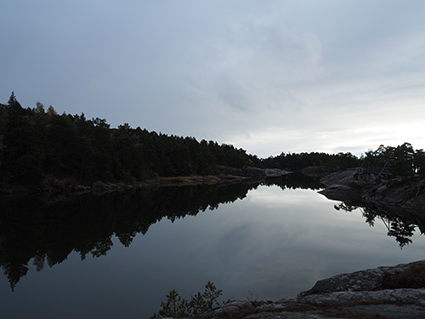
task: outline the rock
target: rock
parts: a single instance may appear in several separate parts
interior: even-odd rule
[[[240,169],[231,167],[223,166],[218,166],[218,170],[220,174],[224,175],[237,176],[244,177],[257,180],[261,180],[265,178],[266,174],[264,170],[259,168],[249,167],[244,168]]]
[[[379,187],[376,192],[379,194],[382,194],[386,192],[388,188],[387,185],[383,185]]]
[[[353,313],[363,314],[378,314],[382,317],[396,319],[421,319],[425,318],[425,311],[422,310],[415,305],[405,305],[383,304],[372,304],[368,305],[362,305],[350,307],[349,311]]]
[[[367,304],[398,304],[415,305],[423,307],[425,306],[425,288],[420,289],[388,289],[376,291],[341,291],[317,295],[301,296],[297,299],[298,302],[317,306],[335,306],[364,303]]]
[[[264,170],[266,176],[271,177],[276,177],[284,175],[291,173],[290,172],[283,170],[275,168],[268,168]]]
[[[242,300],[244,301],[234,301],[227,303],[221,307],[218,308],[211,313],[210,312],[209,316],[214,317],[218,317],[226,315],[230,315],[236,313],[240,313],[248,311],[252,311],[255,308],[250,301],[246,300]]]
[[[381,287],[387,278],[396,274],[405,273],[408,271],[414,271],[415,274],[419,269],[423,269],[425,272],[425,260],[388,267],[381,266],[377,268],[359,271],[347,274],[342,274],[334,276],[330,278],[318,281],[310,290],[298,294],[302,297],[310,295],[344,291],[367,291],[378,290],[387,287]],[[424,286],[425,288],[425,281]]]
[[[355,177],[358,173],[358,172],[357,168],[351,168],[353,169],[349,169],[342,171],[336,172],[326,176],[325,177],[321,179],[321,183],[327,186],[334,184],[345,185],[347,185],[357,179]]]
[[[286,313],[282,312],[284,313],[260,313],[247,316],[246,319],[326,319],[331,318],[331,317],[324,316],[317,314],[306,313],[302,312],[298,313]],[[335,317],[332,317],[333,318],[331,319],[335,319]]]
[[[268,301],[233,301],[205,315],[201,318],[210,319],[237,318],[252,319],[303,319],[358,318],[373,319],[371,318],[410,319],[425,318],[425,264],[425,260],[388,267],[382,267],[354,272],[349,274],[342,274],[317,282],[313,288],[298,295],[296,299],[282,299],[274,302]],[[404,284],[413,285],[402,278],[415,278],[419,283],[420,288],[403,287]],[[393,287],[388,289],[386,285],[388,279]],[[424,278],[422,283],[419,277]]]
[[[339,200],[343,201],[347,200],[354,201],[358,201],[361,199],[360,194],[360,190],[347,185],[337,184],[333,184],[318,192],[321,194],[332,200]]]
[[[379,206],[386,205],[394,206],[405,209],[410,213],[425,218],[425,178],[417,176],[408,178],[404,177],[398,177],[388,180],[378,175],[372,174],[362,174],[356,169],[352,169],[331,174],[320,180],[327,188],[319,192],[328,198],[333,200],[350,201],[357,202],[361,206],[377,205]]]

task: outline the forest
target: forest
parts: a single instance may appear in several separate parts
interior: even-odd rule
[[[198,141],[193,137],[182,137],[147,131],[139,127],[133,129],[127,122],[112,129],[105,119],[96,118],[88,119],[83,115],[58,114],[51,105],[46,109],[39,101],[34,108],[23,108],[12,91],[8,104],[0,104],[0,188],[10,187],[36,190],[43,179],[49,176],[61,179],[66,179],[82,185],[90,185],[97,181],[133,183],[154,179],[158,177],[217,175],[219,166],[227,166],[237,168],[249,167],[268,168],[278,168],[293,171],[298,171],[310,166],[329,167],[333,170],[359,166],[365,161],[381,166],[391,159],[389,167],[408,174],[423,173],[425,154],[422,149],[415,151],[409,142],[397,147],[386,147],[382,145],[375,151],[367,151],[361,159],[350,153],[331,154],[315,152],[294,154],[288,153],[261,159],[231,145],[204,140]]]
[[[243,149],[237,149],[232,146],[204,140],[198,142],[195,138],[187,137],[169,136],[139,128],[131,128],[127,123],[112,129],[105,119],[96,118],[89,120],[83,115],[58,114],[51,105],[46,109],[38,102],[35,108],[23,108],[12,93],[8,104],[0,104],[0,177],[1,185],[11,185],[36,186],[46,176],[71,179],[80,184],[89,185],[96,181],[133,183],[161,176],[213,175],[217,173],[217,164],[239,168],[250,165],[262,165],[255,156],[248,155]]]

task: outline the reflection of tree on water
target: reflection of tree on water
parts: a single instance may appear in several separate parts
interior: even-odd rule
[[[388,230],[387,235],[395,238],[401,248],[408,244],[412,243],[411,237],[412,237],[417,226],[422,235],[425,231],[425,221],[418,216],[401,209],[395,207],[359,206],[345,203],[341,203],[338,205],[334,205],[335,209],[350,212],[359,209],[369,225],[373,227],[377,218],[380,219]]]
[[[317,190],[323,188],[323,186],[320,182],[320,177],[312,177],[299,173],[292,173],[276,177],[267,177],[262,183],[263,185],[270,186],[279,186],[282,190],[289,189],[294,189],[298,188],[305,189]]]
[[[98,197],[87,194],[59,201],[43,201],[40,197],[27,198],[2,198],[0,202],[0,265],[8,279],[13,290],[21,277],[25,276],[29,269],[28,265],[31,259],[37,271],[41,271],[46,263],[51,267],[65,260],[72,251],[78,252],[83,261],[89,253],[94,257],[99,257],[107,254],[113,244],[112,239],[115,235],[124,246],[129,246],[135,236],[139,233],[145,234],[151,225],[159,221],[163,218],[167,218],[173,221],[188,215],[196,215],[201,211],[218,208],[219,204],[231,202],[244,198],[249,190],[256,187],[256,183],[249,185],[241,183],[227,186],[209,185],[201,185],[185,187],[164,187],[157,189],[148,188],[107,194]]]
[[[222,203],[229,203],[245,197],[250,189],[254,189],[260,184],[249,184],[239,183],[230,185],[200,185],[180,187],[161,187],[157,189],[150,188],[111,193],[100,196],[94,196],[87,194],[60,200],[44,200],[39,197],[23,198],[0,198],[0,265],[8,279],[13,290],[21,278],[27,274],[31,260],[37,271],[41,271],[46,265],[51,267],[62,262],[73,252],[77,252],[83,261],[90,254],[94,257],[104,256],[112,248],[114,235],[127,248],[138,233],[146,234],[150,226],[167,217],[170,221],[190,215],[195,215],[208,209],[216,209]],[[290,174],[284,176],[266,179],[262,184],[267,186],[278,185],[281,189],[294,188],[320,189],[320,184],[317,179],[298,174]]]

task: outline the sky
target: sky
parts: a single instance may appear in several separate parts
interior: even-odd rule
[[[23,107],[35,107],[38,101],[46,107],[52,105],[59,114],[84,114],[89,119],[98,117],[104,119],[114,128],[124,123],[169,135],[187,136],[230,144],[263,158],[291,152],[349,152],[358,155],[381,145],[396,146],[408,141],[416,149],[425,149],[425,12],[425,1],[364,0],[264,1],[240,0],[228,1],[171,0],[141,1],[83,0],[65,1],[43,0],[13,0],[0,3],[0,103],[7,103],[12,90]]]

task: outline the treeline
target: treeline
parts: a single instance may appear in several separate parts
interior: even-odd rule
[[[272,156],[266,159],[262,160],[264,166],[278,168],[286,170],[298,171],[307,167],[316,166],[332,168],[334,170],[349,168],[361,165],[361,160],[349,152],[345,153],[331,154],[320,152],[312,152],[308,153],[305,152],[301,153],[287,153],[289,154],[282,153],[279,155],[274,157]]]
[[[90,184],[99,180],[106,182],[136,182],[157,177],[217,174],[217,165],[241,168],[247,166],[261,166],[261,162],[256,156],[248,155],[245,150],[212,141],[203,140],[199,142],[193,137],[170,136],[148,131],[139,127],[133,129],[127,123],[116,128],[111,128],[104,118],[86,119],[84,115],[57,114],[52,105],[46,109],[38,102],[35,108],[22,108],[13,92],[7,104],[0,104],[0,185],[19,185],[30,186],[37,185],[46,174],[61,178],[69,178],[80,184]]]
[[[425,173],[425,153],[421,150],[413,150],[409,142],[397,147],[385,147],[381,145],[376,151],[368,151],[361,159],[350,153],[329,154],[316,152],[306,153],[284,153],[261,160],[255,155],[247,154],[245,150],[230,145],[204,140],[198,141],[192,137],[182,137],[151,132],[139,127],[131,128],[127,123],[112,129],[105,119],[96,118],[89,120],[83,115],[58,114],[51,105],[46,110],[41,103],[37,103],[35,108],[22,108],[13,92],[7,104],[0,104],[0,187],[11,186],[37,187],[46,176],[69,180],[79,184],[90,185],[97,181],[134,183],[158,177],[201,175],[217,175],[219,166],[228,166],[238,168],[250,166],[261,168],[278,168],[295,172],[313,166],[329,168],[335,170],[359,166],[366,160],[374,165],[383,166],[387,160],[391,160],[390,167],[394,173],[403,174]]]
[[[380,145],[376,150],[370,150],[365,153],[365,157],[364,159],[365,163],[375,166],[384,167],[385,165],[393,175],[404,176],[412,176],[417,173],[421,176],[425,176],[425,152],[421,149],[415,150],[411,144],[406,142],[396,147]]]
[[[416,151],[410,143],[406,142],[395,147],[381,145],[375,150],[368,150],[359,158],[349,152],[345,153],[331,154],[315,152],[307,153],[289,153],[287,154],[283,153],[275,157],[271,157],[262,160],[263,167],[272,167],[296,171],[302,170],[303,168],[315,166],[327,168],[331,168],[331,170],[341,170],[354,167],[375,168],[381,169],[385,167],[392,175],[399,176],[412,176],[416,174],[421,176],[425,176],[425,153],[423,149],[417,149]]]
[[[148,131],[139,127],[133,129],[127,123],[112,129],[105,119],[86,119],[84,115],[57,114],[52,105],[46,109],[41,103],[37,103],[35,108],[22,108],[13,92],[7,104],[0,104],[0,186],[12,185],[35,186],[46,176],[50,175],[59,178],[68,178],[80,184],[89,185],[98,180],[105,182],[124,182],[133,183],[157,177],[200,175],[215,175],[218,171],[218,166],[228,166],[238,168],[250,166],[265,168],[271,167],[292,170],[299,170],[308,166],[351,167],[357,165],[357,158],[349,153],[342,155],[332,155],[321,153],[281,154],[280,156],[261,159],[233,146],[205,140],[198,141],[192,137],[181,137]]]

